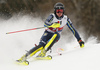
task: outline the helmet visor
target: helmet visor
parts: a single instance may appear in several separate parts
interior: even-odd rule
[[[63,13],[63,9],[58,9],[57,8],[56,13]]]

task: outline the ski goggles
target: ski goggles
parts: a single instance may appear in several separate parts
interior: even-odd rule
[[[63,9],[58,9],[57,8],[56,13],[63,13]]]

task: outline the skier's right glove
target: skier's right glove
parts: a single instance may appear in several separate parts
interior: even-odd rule
[[[79,42],[81,48],[85,47],[84,46],[84,42],[81,40],[77,41]]]
[[[57,28],[60,27],[60,23],[54,23],[50,26],[47,27]]]

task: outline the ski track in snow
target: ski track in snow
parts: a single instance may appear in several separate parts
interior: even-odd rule
[[[24,50],[28,50],[35,46],[33,45],[36,43],[37,45],[44,31],[44,29],[42,29],[31,31],[24,32],[12,34],[6,34],[7,32],[12,31],[20,30],[24,29],[40,27],[44,25],[43,24],[44,22],[39,18],[34,18],[30,16],[26,15],[24,16],[16,16],[8,20],[6,20],[0,19],[0,70],[52,70],[56,69],[57,70],[100,70],[100,43],[97,43],[97,41],[95,37],[89,37],[86,43],[84,48],[79,48],[79,45],[74,37],[72,37],[73,39],[73,41],[68,42],[67,43],[65,38],[63,38],[63,34],[60,40],[57,44],[55,44],[52,51],[54,52],[50,53],[46,53],[52,55],[53,59],[51,60],[34,60],[31,58],[30,64],[28,66],[18,65],[15,62],[15,60],[20,58],[26,51]],[[63,54],[61,56],[56,53],[57,48],[62,48],[65,50],[60,52]]]

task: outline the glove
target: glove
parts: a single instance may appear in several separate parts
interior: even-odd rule
[[[59,23],[54,23],[50,26],[47,27],[57,28],[61,26],[60,25]]]
[[[81,48],[85,47],[84,46],[84,42],[81,40],[77,41],[79,42]]]

